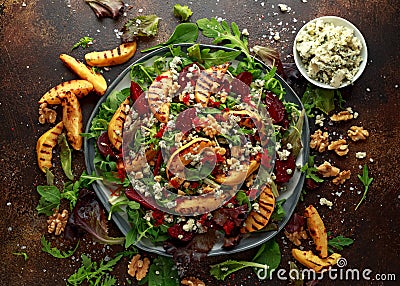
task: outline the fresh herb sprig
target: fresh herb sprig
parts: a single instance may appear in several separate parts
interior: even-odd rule
[[[355,209],[356,211],[358,208],[365,199],[367,194],[369,190],[369,187],[373,180],[372,176],[370,179],[368,172],[368,166],[366,165],[364,165],[362,175],[358,175],[359,180],[363,183],[364,187],[364,191],[363,195],[361,199],[357,205]]]
[[[77,43],[76,42],[73,46],[71,50],[73,50],[79,47],[82,47],[83,49],[87,48],[91,45],[93,44],[93,38],[86,36],[85,36],[81,38],[80,39]]]

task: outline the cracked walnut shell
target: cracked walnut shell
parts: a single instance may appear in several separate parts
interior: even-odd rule
[[[184,278],[181,282],[182,285],[195,286],[205,286],[205,283],[199,279],[194,277],[187,277],[189,278]]]
[[[348,136],[354,141],[364,140],[369,136],[369,132],[362,127],[356,126],[352,126],[347,132]]]
[[[347,111],[342,111],[337,114],[332,115],[330,118],[331,120],[336,122],[341,121],[346,121],[354,118],[353,114],[350,111],[346,110]]]
[[[339,139],[339,140],[331,142],[328,147],[328,150],[332,151],[332,150],[336,152],[337,155],[342,156],[346,155],[349,151],[347,143],[345,139]]]
[[[53,233],[53,231],[55,235],[60,235],[62,231],[63,232],[68,221],[68,210],[63,210],[60,214],[56,208],[53,215],[49,216],[48,221],[47,219],[48,227],[48,233]]]
[[[133,257],[128,266],[128,274],[133,277],[135,277],[139,281],[143,279],[146,275],[150,265],[150,261],[146,256],[142,261],[140,258],[140,254],[138,254]]]
[[[340,172],[340,169],[336,167],[331,165],[329,162],[325,161],[324,163],[317,167],[318,173],[324,177],[333,177],[337,176]]]
[[[343,184],[346,180],[350,178],[351,172],[350,170],[345,170],[347,171],[343,171],[339,173],[337,177],[332,180],[332,182],[336,185]]]
[[[324,152],[329,144],[328,136],[328,132],[323,132],[319,129],[315,131],[313,135],[311,135],[310,148],[318,150],[320,153]]]

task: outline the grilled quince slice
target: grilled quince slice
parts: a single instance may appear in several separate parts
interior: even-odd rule
[[[71,145],[74,150],[80,150],[82,146],[83,140],[81,134],[83,132],[82,113],[81,109],[80,104],[76,96],[71,91],[67,91],[62,99],[63,112],[62,113],[62,120],[65,127],[67,131],[67,138]]]
[[[71,56],[66,54],[61,54],[59,57],[64,64],[74,72],[82,79],[86,80],[92,83],[95,91],[97,94],[102,95],[104,94],[107,88],[107,83],[104,77],[100,73],[96,73],[91,67],[89,67],[83,63]]]
[[[123,128],[126,118],[129,112],[129,109],[130,101],[128,96],[120,105],[117,110],[114,114],[108,125],[108,133],[109,139],[111,143],[117,150],[121,149],[122,145],[123,135],[122,137]]]
[[[85,56],[85,59],[88,65],[92,66],[103,67],[116,65],[121,64],[127,62],[131,58],[132,58],[136,51],[137,47],[136,42],[127,42],[129,43],[124,43],[120,45],[116,48],[112,50],[100,51],[87,53]]]
[[[60,122],[52,128],[46,132],[38,139],[36,147],[38,165],[42,172],[46,172],[46,169],[50,169],[52,166],[52,153],[53,149],[57,144],[58,140],[58,136],[62,133],[63,129],[63,122]]]
[[[216,92],[223,77],[227,71],[231,63],[226,63],[221,65],[211,67],[205,70],[201,71],[200,75],[196,82],[195,93],[195,101],[205,107],[208,105],[209,99],[212,93],[216,93]]]
[[[259,201],[258,202],[259,206],[259,210],[252,210],[249,214],[245,221],[244,226],[240,229],[241,233],[245,233],[259,231],[267,225],[275,207],[275,197],[270,186],[268,185],[264,185],[263,189],[259,197]]]
[[[310,205],[310,206],[306,208],[304,215],[307,219],[307,224],[308,230],[316,246],[316,250],[321,258],[326,258],[328,255],[328,249],[327,232],[323,222],[320,216],[314,206]]]
[[[46,103],[55,105],[56,104],[61,104],[61,98],[64,97],[66,92],[69,91],[75,94],[79,99],[85,96],[90,93],[93,89],[93,84],[86,80],[77,79],[79,80],[72,80],[64,82],[54,87],[44,94],[38,102],[39,104]]]
[[[169,118],[170,108],[170,103],[168,99],[176,92],[179,87],[177,83],[173,84],[172,72],[169,70],[158,76],[150,86],[147,93],[149,106],[151,111],[159,122],[163,123],[167,123]]]

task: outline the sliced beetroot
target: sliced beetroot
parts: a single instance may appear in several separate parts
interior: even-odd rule
[[[183,228],[184,223],[177,223],[167,229],[167,231],[170,237],[177,240],[184,242],[189,242],[194,236],[194,232],[189,231],[185,231]]]
[[[201,71],[202,70],[205,69],[200,65],[196,63],[191,63],[183,68],[181,72],[179,73],[178,82],[181,88],[181,90],[185,88],[186,87],[188,82],[190,82],[192,86],[195,86],[197,77],[198,77],[200,73],[196,70],[192,72],[189,72],[189,68],[194,67],[192,66],[197,65]],[[190,74],[190,76],[189,77],[186,75]]]
[[[183,133],[185,133],[191,130],[192,128],[192,123],[195,118],[197,118],[197,113],[195,108],[190,108],[179,113],[176,119],[175,126],[175,128]]]
[[[113,149],[107,132],[103,132],[98,138],[96,142],[96,145],[100,154],[104,157],[105,157],[109,156],[111,159],[115,159],[117,158],[116,154]]]
[[[277,157],[275,164],[275,172],[276,180],[274,180],[278,183],[285,183],[289,181],[293,175],[294,172],[296,167],[295,164],[295,159],[294,157],[291,153],[287,158],[286,160],[282,160]]]
[[[157,211],[154,201],[152,205],[151,200],[151,198],[148,198],[148,200],[145,200],[137,191],[130,187],[128,187],[125,191],[125,195],[126,195],[128,199],[135,201],[141,204],[144,208],[149,209],[155,211]]]
[[[131,81],[130,90],[130,95],[133,102],[137,102],[135,101],[142,95],[143,91],[139,84],[134,81]]]
[[[148,101],[144,95],[144,94],[137,98],[133,105],[134,110],[140,115],[138,116],[147,115],[145,114],[150,114],[150,111]]]
[[[281,100],[279,100],[278,96],[269,91],[268,91],[264,93],[266,97],[265,99],[265,103],[270,116],[272,119],[274,124],[278,124],[282,122],[284,120],[286,112],[284,105]]]
[[[235,77],[244,83],[248,86],[252,83],[253,77],[251,73],[247,71],[244,71],[240,73]]]

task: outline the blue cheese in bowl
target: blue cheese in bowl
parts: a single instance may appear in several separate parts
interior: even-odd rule
[[[362,42],[355,35],[353,29],[326,21],[322,19],[318,19],[307,24],[299,33],[296,39],[295,47],[306,70],[307,75],[312,79],[322,83],[327,84],[335,88],[340,88],[343,84],[352,82],[360,67],[363,60],[361,55],[361,51],[363,47]]]

